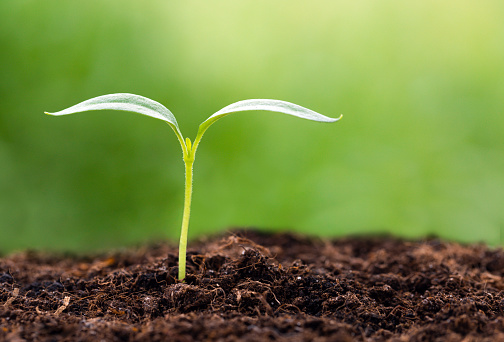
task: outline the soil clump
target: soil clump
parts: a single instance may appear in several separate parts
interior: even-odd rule
[[[327,240],[297,236],[288,233],[268,234],[251,231],[242,231],[190,244],[186,281],[177,281],[177,249],[172,246],[161,244],[97,256],[57,256],[34,252],[17,253],[0,259],[0,341],[290,341],[504,341],[504,251],[480,245],[467,246],[436,240],[408,241],[387,237],[368,238],[362,237]]]

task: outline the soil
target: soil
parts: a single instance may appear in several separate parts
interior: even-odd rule
[[[0,259],[0,341],[290,341],[504,341],[504,252],[481,245],[466,246],[434,239],[423,241],[405,241],[390,237],[372,238],[350,238],[327,240],[284,234],[271,235],[250,231],[233,233],[192,244],[188,258],[188,274],[185,282],[177,282],[177,249],[172,246],[161,244],[99,256],[58,256],[32,252],[19,253]]]

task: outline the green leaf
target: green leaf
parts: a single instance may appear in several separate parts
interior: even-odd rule
[[[277,100],[263,99],[250,99],[248,100],[240,101],[227,106],[212,115],[200,125],[199,132],[202,135],[210,125],[219,119],[234,112],[249,111],[255,111],[260,110],[277,112],[286,114],[309,120],[321,122],[333,122],[337,121],[342,117],[336,118],[332,118],[328,117],[306,108],[289,102]]]
[[[96,97],[82,102],[78,104],[58,112],[50,113],[46,112],[46,114],[58,116],[88,111],[101,110],[116,110],[132,112],[141,114],[165,121],[172,127],[176,134],[182,136],[176,120],[173,114],[165,107],[161,104],[148,98],[137,95],[125,93],[117,93]]]

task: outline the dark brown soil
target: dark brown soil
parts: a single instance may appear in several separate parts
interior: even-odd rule
[[[176,248],[161,245],[97,257],[56,257],[30,252],[10,256],[0,260],[0,341],[290,341],[504,341],[504,251],[490,249],[482,245],[465,246],[437,241],[407,242],[391,238],[352,238],[329,241],[299,237],[287,234],[268,235],[255,232],[242,232],[194,244],[188,258],[188,275],[185,283],[176,282],[177,269]]]

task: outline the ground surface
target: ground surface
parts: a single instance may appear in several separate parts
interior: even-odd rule
[[[491,250],[484,246],[464,246],[436,241],[408,242],[385,238],[357,238],[326,241],[297,237],[288,234],[268,235],[250,232],[238,233],[194,244],[188,259],[188,276],[185,283],[176,282],[176,249],[162,245],[97,257],[52,257],[35,253],[23,253],[0,259],[0,341],[290,341],[498,341],[504,341],[504,254],[502,250]]]

